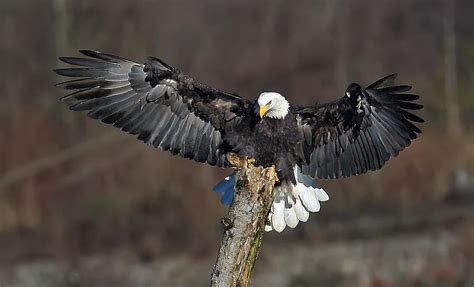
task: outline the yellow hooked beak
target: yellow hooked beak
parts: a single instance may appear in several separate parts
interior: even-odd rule
[[[263,105],[259,107],[259,114],[260,118],[263,118],[267,111],[268,111],[268,107],[265,105]]]

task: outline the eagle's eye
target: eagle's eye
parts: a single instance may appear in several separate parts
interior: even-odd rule
[[[271,100],[265,105],[270,106],[272,105],[272,100]]]

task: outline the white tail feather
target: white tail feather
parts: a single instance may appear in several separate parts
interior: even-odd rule
[[[281,232],[288,226],[294,229],[300,221],[305,222],[308,220],[310,212],[318,212],[320,209],[320,203],[329,200],[329,196],[323,189],[317,188],[315,182],[311,177],[304,175],[298,167],[295,167],[295,177],[298,183],[295,185],[290,182],[283,182],[275,188],[274,194],[274,198],[268,218],[270,224],[265,226],[265,231],[275,230]],[[222,194],[221,202],[225,204],[230,205],[233,199],[235,184],[235,174],[230,175],[214,187],[214,191]]]
[[[310,212],[318,212],[320,209],[320,202],[329,200],[329,196],[323,189],[317,188],[313,179],[306,175],[302,174],[298,167],[295,167],[295,178],[298,180],[296,186],[289,182],[282,182],[279,186],[275,188],[274,200],[272,206],[269,216],[270,225],[265,226],[266,231],[276,230],[277,232],[281,232],[288,226],[293,229],[298,225],[299,221],[305,222],[308,220]]]

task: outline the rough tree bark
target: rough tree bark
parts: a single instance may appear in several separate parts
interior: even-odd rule
[[[230,207],[227,217],[223,218],[224,232],[216,262],[211,275],[211,282],[210,286],[248,286],[254,266],[259,250],[268,214],[272,203],[274,186],[277,180],[276,172],[274,167],[265,168],[257,167],[247,163],[247,159],[230,156],[228,158],[230,163],[238,168],[236,180],[236,191],[234,196],[234,200]]]

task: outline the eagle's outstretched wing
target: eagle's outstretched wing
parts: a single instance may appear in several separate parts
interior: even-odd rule
[[[409,145],[422,131],[412,123],[420,123],[424,120],[408,111],[421,109],[422,105],[412,102],[420,98],[416,95],[406,94],[412,87],[404,85],[393,86],[393,82],[396,77],[396,73],[374,83],[363,89],[357,84],[351,84],[348,88],[344,97],[334,102],[309,107],[293,109],[293,113],[297,114],[298,126],[304,138],[302,149],[302,168],[303,172],[313,177],[322,178],[337,178],[360,174],[381,168],[391,156],[397,156],[399,152]]]
[[[56,85],[62,88],[74,91],[63,98],[70,108],[77,111],[88,111],[89,116],[137,136],[141,140],[151,145],[199,162],[207,162],[212,165],[226,166],[225,156],[226,148],[223,144],[222,135],[225,125],[243,115],[249,103],[239,96],[218,91],[194,80],[156,58],[149,57],[147,63],[142,65],[120,57],[98,52],[85,50],[80,52],[87,57],[61,57],[60,60],[76,67],[56,69],[57,74],[75,79]]]

